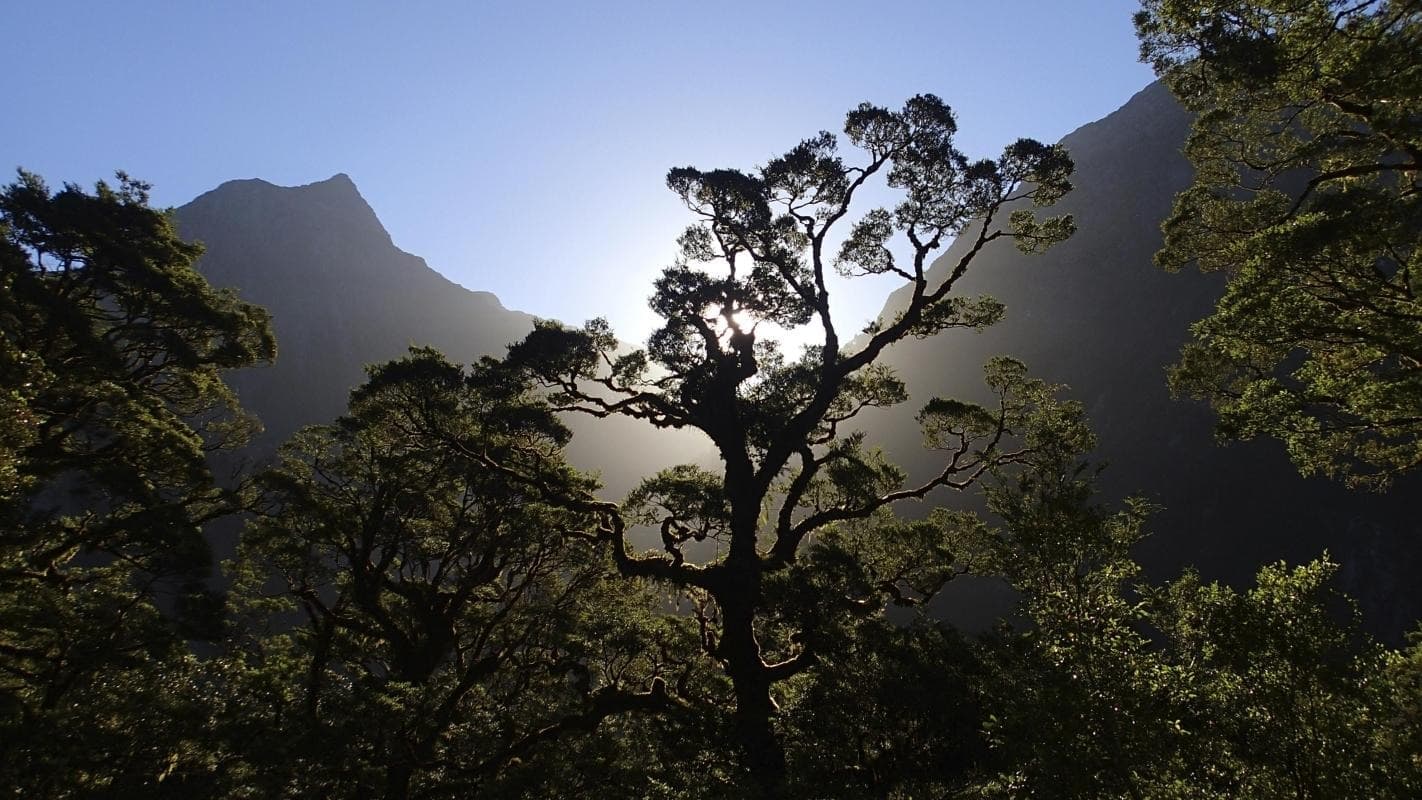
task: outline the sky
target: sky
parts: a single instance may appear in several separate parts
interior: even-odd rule
[[[0,168],[36,171],[52,183],[92,183],[120,169],[154,184],[154,204],[176,207],[227,180],[253,177],[293,186],[348,173],[399,245],[467,288],[492,291],[510,308],[573,322],[604,315],[625,340],[642,339],[656,321],[644,303],[656,274],[675,256],[675,237],[692,219],[663,181],[670,166],[752,168],[821,130],[839,131],[845,112],[864,100],[895,109],[917,92],[938,94],[959,114],[959,147],[970,157],[992,156],[1020,136],[1052,141],[1116,109],[1153,78],[1138,61],[1130,18],[1137,0],[1028,0],[909,2],[440,2],[199,2],[0,0],[0,74],[6,75],[6,118],[0,126]],[[894,286],[881,278],[831,286],[837,313],[867,322]]]

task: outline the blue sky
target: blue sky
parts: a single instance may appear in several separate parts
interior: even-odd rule
[[[837,130],[845,111],[864,100],[894,107],[916,92],[938,93],[959,112],[961,149],[985,157],[1021,135],[1051,141],[1115,109],[1152,79],[1136,58],[1130,19],[1136,0],[959,2],[451,2],[89,2],[0,0],[7,109],[0,131],[0,167],[36,170],[52,182],[92,183],[120,168],[155,184],[155,202],[176,206],[228,179],[258,177],[283,185],[309,183],[343,171],[351,176],[400,246],[467,287],[494,291],[507,306],[571,321],[607,315],[623,338],[641,338],[653,323],[644,303],[652,278],[674,253],[673,239],[689,219],[662,182],[667,168],[678,165],[751,167],[821,129]],[[870,281],[836,290],[841,313],[867,320],[893,286]]]

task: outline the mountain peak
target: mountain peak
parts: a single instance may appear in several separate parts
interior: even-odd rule
[[[339,172],[326,179],[288,188],[292,191],[323,194],[334,196],[344,196],[355,199],[364,204],[364,199],[355,183],[347,173]]]
[[[230,180],[201,195],[180,209],[180,217],[234,217],[240,225],[253,229],[267,229],[272,232],[293,227],[310,230],[319,230],[363,247],[393,248],[391,237],[347,173],[337,173],[327,179],[295,186],[280,186],[259,178]]]
[[[325,179],[292,186],[282,186],[260,178],[233,179],[225,181],[203,195],[237,191],[294,191],[332,189],[346,190],[359,196],[359,191],[353,180],[347,173],[339,172]]]
[[[363,365],[401,356],[411,344],[433,344],[461,361],[498,353],[533,327],[531,316],[505,309],[491,293],[464,290],[429,268],[423,259],[399,250],[348,174],[338,173],[326,179],[298,186],[280,186],[261,179],[230,180],[175,210],[180,235],[202,243],[207,250],[196,266],[214,285],[236,289],[243,299],[263,306],[271,313],[281,355],[273,368],[243,372],[232,379],[245,404],[258,413],[268,429],[260,444],[272,446],[304,424],[329,420],[343,411],[347,391],[363,379]]]

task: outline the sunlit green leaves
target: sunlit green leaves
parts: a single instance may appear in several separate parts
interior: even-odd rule
[[[117,187],[100,183],[91,194],[72,184],[54,193],[36,176],[21,172],[18,180],[0,190],[0,451],[0,737],[9,743],[0,759],[0,779],[18,792],[40,796],[148,794],[175,771],[208,770],[212,749],[187,684],[199,671],[185,655],[183,637],[214,637],[220,627],[221,601],[203,586],[211,557],[200,530],[205,522],[237,510],[236,493],[216,486],[206,459],[211,452],[241,445],[256,428],[221,378],[221,371],[270,360],[276,352],[266,313],[208,285],[192,267],[202,248],[178,239],[168,215],[147,205],[147,185],[120,174]]]
[[[1269,436],[1282,440],[1302,474],[1325,474],[1359,487],[1381,489],[1422,463],[1422,314],[1415,271],[1422,218],[1417,182],[1422,154],[1422,68],[1415,57],[1422,21],[1411,4],[1391,0],[1199,3],[1182,0],[1149,0],[1137,18],[1143,53],[1186,106],[1200,113],[1185,151],[1198,171],[1193,185],[1178,196],[1157,261],[1172,270],[1188,264],[1229,273],[1228,288],[1214,315],[1195,325],[1193,341],[1171,379],[1176,391],[1210,400],[1221,414],[1221,434],[1235,437]]]

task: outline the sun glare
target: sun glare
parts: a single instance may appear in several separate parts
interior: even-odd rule
[[[753,333],[758,342],[774,341],[779,344],[781,352],[792,358],[796,358],[805,346],[822,344],[821,328],[815,322],[790,330],[770,321],[759,318],[741,308],[731,314],[736,327],[744,333]],[[729,336],[731,330],[719,306],[713,305],[706,310],[704,317],[720,335]]]

